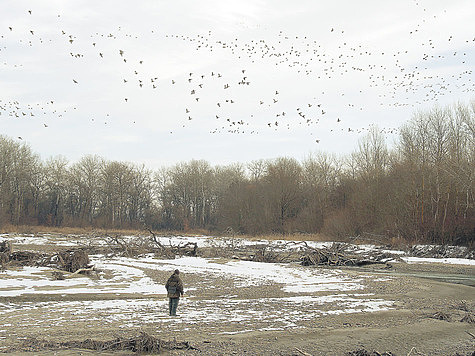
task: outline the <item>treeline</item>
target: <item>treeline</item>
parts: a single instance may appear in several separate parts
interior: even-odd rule
[[[186,231],[200,229],[217,232],[230,231],[247,234],[288,233],[323,233],[340,237],[371,234],[402,238],[412,242],[472,244],[475,236],[475,102],[470,105],[459,104],[453,108],[439,108],[417,114],[400,131],[399,139],[393,149],[388,149],[383,135],[375,126],[360,141],[357,149],[350,155],[340,158],[324,153],[314,154],[300,162],[292,158],[280,158],[226,166],[211,166],[208,162],[195,160],[154,171],[131,163],[108,161],[96,156],[85,156],[79,162],[71,163],[61,156],[43,161],[25,144],[0,135],[0,224],[121,228],[145,228]]]

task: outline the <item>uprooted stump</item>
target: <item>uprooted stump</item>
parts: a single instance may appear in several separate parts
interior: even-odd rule
[[[2,242],[0,242],[0,253],[6,253],[8,255],[12,253],[12,243],[10,241],[6,240]]]
[[[0,269],[4,269],[6,265],[9,261],[10,259],[10,255],[12,251],[12,243],[6,240],[2,242],[0,242]]]
[[[68,250],[60,252],[56,255],[58,265],[59,269],[73,273],[81,269],[86,269],[90,267],[89,265],[90,261],[88,255],[86,251],[81,249],[76,249],[74,250]]]
[[[142,331],[137,337],[128,338],[118,337],[114,339],[105,341],[99,340],[88,339],[81,341],[53,342],[45,340],[41,340],[34,338],[25,340],[19,348],[24,351],[36,351],[49,350],[70,349],[75,348],[99,351],[130,351],[140,353],[155,353],[166,350],[186,350],[197,349],[186,341],[168,341],[157,338]]]
[[[0,252],[0,267],[3,269],[9,266],[21,266],[50,267],[75,274],[91,271],[93,266],[89,265],[90,262],[87,251],[83,249],[72,249],[70,250],[62,251],[52,255],[30,251],[26,251]],[[62,278],[54,278],[58,280]]]

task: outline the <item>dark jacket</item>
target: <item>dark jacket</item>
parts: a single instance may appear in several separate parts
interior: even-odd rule
[[[165,287],[167,290],[167,296],[170,298],[178,298],[184,294],[183,285],[183,284],[178,274],[173,273],[171,276],[167,281]]]

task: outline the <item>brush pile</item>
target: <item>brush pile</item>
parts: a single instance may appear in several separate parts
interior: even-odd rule
[[[305,266],[317,265],[334,266],[361,266],[373,264],[385,264],[389,268],[388,262],[398,258],[389,253],[376,250],[364,253],[355,251],[354,247],[355,246],[343,243],[332,243],[329,247],[323,248],[315,248],[307,246],[306,250],[301,258],[301,264]]]
[[[87,252],[83,249],[72,249],[63,251],[53,254],[49,254],[30,251],[13,251],[12,244],[8,241],[4,241],[0,243],[0,266],[3,270],[10,266],[25,266],[50,267],[72,273],[79,273],[92,270]]]
[[[436,245],[413,245],[408,252],[408,256],[418,257],[441,258],[460,258],[475,259],[475,249],[471,249],[464,246],[437,245]]]
[[[173,259],[177,256],[191,256],[196,257],[198,253],[198,245],[194,242],[188,242],[181,244],[172,244],[166,245],[161,242],[160,239],[153,231],[149,230],[151,236],[141,236],[133,238],[116,235],[105,235],[102,239],[103,243],[101,247],[91,247],[88,249],[94,253],[107,254],[105,255],[112,256],[137,257],[148,254],[153,254],[158,257],[164,258]]]
[[[364,349],[358,349],[360,350],[352,351],[347,353],[348,356],[394,356],[394,354],[390,352],[383,352],[381,353],[373,350],[371,352]]]
[[[462,318],[460,321],[460,322],[464,322],[472,324],[475,324],[475,314],[471,313],[466,313]]]
[[[88,339],[81,341],[56,342],[31,338],[24,341],[17,349],[11,351],[17,351],[38,352],[48,350],[75,349],[82,349],[93,350],[102,352],[107,351],[130,351],[136,353],[157,353],[162,351],[177,350],[187,350],[196,349],[189,342],[183,341],[168,341],[157,338],[142,331],[139,335],[130,338],[120,337],[110,340],[98,340]]]

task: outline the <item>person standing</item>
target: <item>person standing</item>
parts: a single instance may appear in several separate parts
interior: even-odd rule
[[[167,281],[165,287],[167,291],[167,295],[169,299],[169,316],[176,316],[176,312],[180,297],[184,295],[183,284],[179,276],[180,272],[177,268]]]

